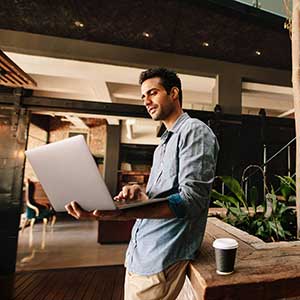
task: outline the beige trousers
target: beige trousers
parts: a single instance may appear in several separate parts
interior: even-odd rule
[[[156,274],[148,276],[143,276],[139,275],[126,271],[125,282],[125,287],[124,300],[175,300],[180,292],[185,281],[186,271],[187,266],[190,261],[181,261]]]

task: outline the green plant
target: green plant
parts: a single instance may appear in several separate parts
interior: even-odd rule
[[[280,184],[279,189],[284,199],[289,202],[290,205],[295,205],[296,197],[296,183],[294,179],[292,177],[288,176],[281,176],[277,175],[276,177],[280,180]]]
[[[294,239],[294,233],[296,226],[296,217],[293,208],[289,207],[283,202],[278,201],[273,188],[272,191],[267,193],[266,196],[261,205],[257,206],[258,200],[258,192],[256,187],[251,187],[249,194],[248,201],[247,201],[243,190],[237,180],[228,176],[219,177],[228,189],[230,194],[226,195],[221,194],[215,190],[212,190],[211,196],[215,199],[214,204],[226,209],[226,214],[224,221],[234,226],[261,238],[266,241],[277,241]]]

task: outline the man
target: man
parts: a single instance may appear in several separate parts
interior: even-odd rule
[[[104,220],[112,219],[116,220],[137,219],[132,231],[131,239],[126,256],[125,300],[159,299],[175,300],[182,287],[185,279],[186,268],[190,260],[194,259],[203,237],[206,225],[210,191],[214,176],[218,147],[217,140],[209,127],[199,120],[190,118],[187,114],[182,112],[182,93],[180,80],[175,73],[163,68],[145,70],[140,77],[142,100],[153,120],[161,120],[167,129],[161,137],[161,141],[154,154],[153,165],[145,194],[138,185],[126,186],[114,199],[118,201],[136,199],[160,198],[165,197],[167,201],[122,211],[102,211],[86,212],[82,210],[76,202],[71,202],[66,208],[70,214],[77,218],[89,217]]]

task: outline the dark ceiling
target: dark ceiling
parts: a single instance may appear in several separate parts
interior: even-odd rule
[[[69,0],[51,1],[41,0],[37,1],[23,0],[0,0],[0,29],[6,29],[76,39],[119,45],[221,60],[253,65],[283,69],[291,69],[291,48],[288,32],[283,27],[285,19],[231,0],[197,0],[150,0],[146,1],[112,0],[108,1],[94,0]],[[207,42],[209,46],[202,44]]]

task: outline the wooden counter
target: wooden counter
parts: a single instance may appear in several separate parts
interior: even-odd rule
[[[241,299],[245,300],[249,299],[262,300],[287,298],[299,296],[292,299],[300,299],[300,245],[300,241],[294,242],[288,242],[266,243],[215,218],[209,218],[206,233],[198,259],[190,264],[189,274],[190,280],[197,296],[198,300],[227,300]],[[235,272],[231,275],[223,276],[216,274],[214,252],[212,245],[214,238],[229,237],[235,238],[238,241],[239,245],[235,267]]]

